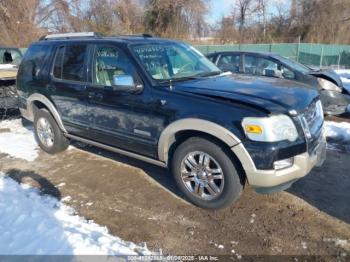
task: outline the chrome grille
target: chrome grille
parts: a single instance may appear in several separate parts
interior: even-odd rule
[[[305,136],[309,139],[314,138],[319,136],[321,130],[323,125],[324,119],[323,111],[321,102],[319,100],[310,104],[309,106],[304,113],[300,116],[300,120],[304,130]]]

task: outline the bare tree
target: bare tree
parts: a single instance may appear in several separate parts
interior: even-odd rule
[[[15,46],[25,46],[42,35],[47,31],[43,25],[50,14],[50,9],[45,1],[35,0],[0,0],[0,44],[3,44]]]
[[[228,17],[222,17],[222,18],[219,24],[219,28],[217,32],[216,36],[219,40],[221,44],[227,44],[231,43],[231,44],[236,42],[238,33],[235,27],[235,18],[234,16],[230,16]]]
[[[246,23],[247,17],[251,11],[252,7],[253,0],[237,0],[236,2],[235,11],[239,14],[237,15],[238,19],[239,27],[239,31],[242,32],[244,28]]]
[[[145,24],[146,30],[159,36],[182,38],[189,37],[195,35],[200,36],[206,27],[204,16],[207,11],[207,0],[180,0],[176,1],[168,0],[148,0],[145,15]]]

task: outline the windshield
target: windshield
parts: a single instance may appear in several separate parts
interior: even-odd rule
[[[306,74],[310,73],[311,69],[308,67],[302,64],[290,59],[284,58],[286,57],[279,56],[279,60],[284,63],[289,67],[295,70],[303,73]]]
[[[132,50],[135,54],[148,73],[153,79],[162,81],[169,80],[174,80],[187,79],[197,77],[207,76],[221,73],[220,69],[218,68],[197,50],[191,46],[179,43],[152,43],[150,44],[141,44],[132,46]]]
[[[18,65],[20,62],[22,58],[22,55],[20,51],[16,49],[10,49],[2,48],[4,49],[0,49],[0,64],[9,64]]]

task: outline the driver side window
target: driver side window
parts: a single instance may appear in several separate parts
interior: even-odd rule
[[[103,86],[113,86],[113,79],[115,75],[129,75],[133,76],[134,72],[131,61],[128,58],[119,48],[111,46],[97,46],[95,50],[94,63],[93,62],[94,68],[93,67],[94,74],[94,78],[93,80],[95,84]]]

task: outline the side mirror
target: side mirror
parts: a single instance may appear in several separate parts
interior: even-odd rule
[[[141,85],[135,84],[133,77],[130,75],[114,75],[113,78],[113,90],[116,91],[132,92],[136,92],[142,90],[143,86]]]

